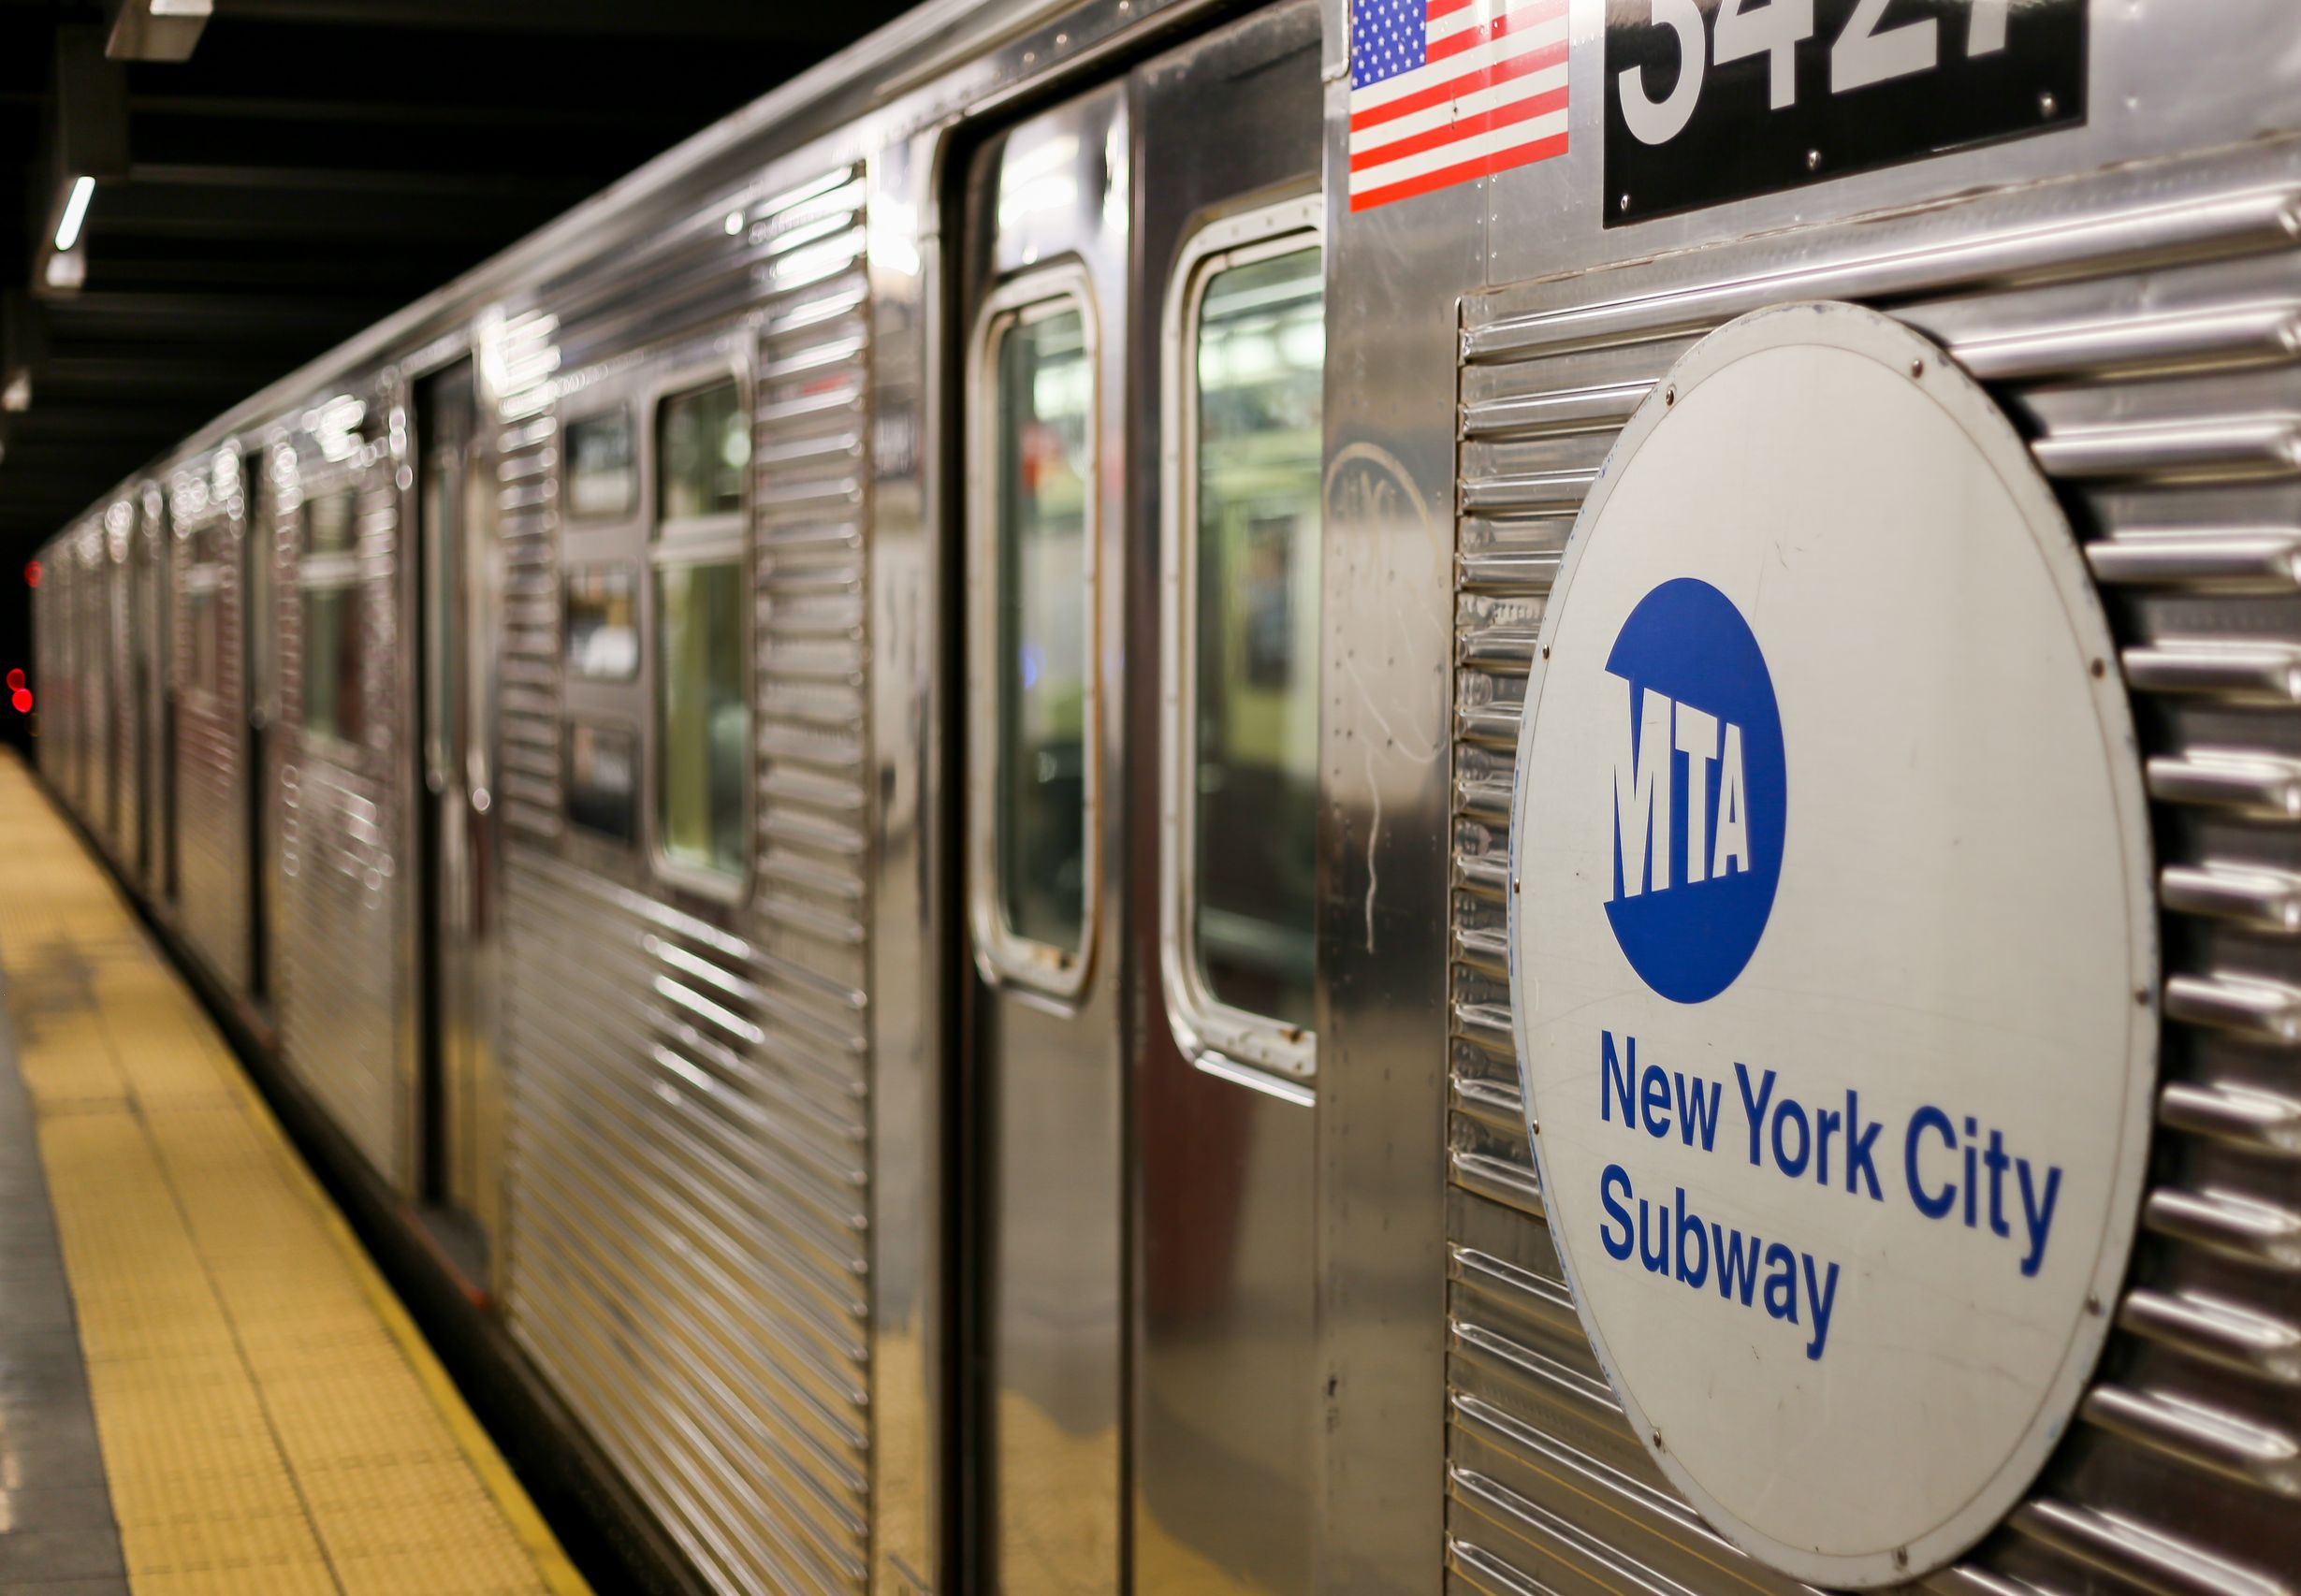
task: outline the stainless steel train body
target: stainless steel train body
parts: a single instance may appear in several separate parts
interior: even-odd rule
[[[1606,34],[1647,10],[1572,0],[1563,151],[1397,203],[1353,208],[1348,7],[937,0],[210,427],[48,546],[36,605],[43,773],[138,894],[408,1207],[430,1219],[541,1374],[714,1590],[1671,1593],[1787,1588],[1701,1524],[1632,1436],[1577,1318],[1528,1154],[1504,963],[1507,836],[1519,711],[1548,582],[1616,430],[1679,353],[1737,313],[1792,298],[1857,300],[1937,340],[2014,417],[2079,532],[2119,637],[2145,756],[2162,896],[2163,1082],[2136,1260],[2080,1415],[2025,1502],[1933,1587],[1967,1596],[2286,1596],[2301,1588],[2301,14],[2285,0],[2088,7],[2085,113],[2031,136],[1646,217],[1606,183]]]

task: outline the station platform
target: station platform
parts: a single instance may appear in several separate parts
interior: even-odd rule
[[[389,1289],[275,1123],[222,1037],[104,873],[17,759],[0,754],[0,1596],[571,1596],[587,1589]]]

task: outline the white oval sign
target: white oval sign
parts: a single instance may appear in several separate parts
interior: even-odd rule
[[[1510,980],[1544,1199],[1583,1322],[1631,1421],[1672,1481],[1729,1539],[1811,1583],[1866,1587],[1911,1578],[1962,1553],[2017,1502],[2061,1435],[2101,1346],[2130,1248],[2144,1176],[2157,1034],[2148,836],[2134,733],[2109,631],[2067,524],[2018,439],[1981,389],[1913,332],[1865,309],[1792,305],[1744,317],[1697,344],[1632,418],[1580,515],[1545,617],[1522,735],[1511,834]]]

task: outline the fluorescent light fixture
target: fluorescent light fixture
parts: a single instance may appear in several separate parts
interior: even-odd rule
[[[180,62],[190,58],[212,12],[214,0],[107,0],[105,10],[110,25],[104,52],[111,59]]]
[[[95,186],[94,177],[81,175],[74,178],[71,190],[55,235],[55,249],[61,253],[69,253],[79,242]]]
[[[32,380],[29,372],[20,370],[9,374],[4,388],[0,388],[0,410],[19,414],[28,410],[32,400]]]

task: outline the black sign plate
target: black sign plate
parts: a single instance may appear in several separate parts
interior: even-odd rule
[[[2086,113],[2086,0],[1609,0],[1605,49],[1605,222],[1612,226],[1984,144],[2083,123]]]

